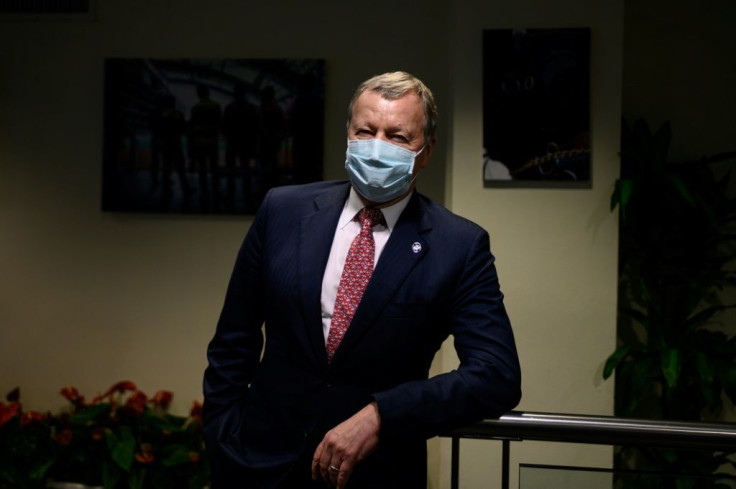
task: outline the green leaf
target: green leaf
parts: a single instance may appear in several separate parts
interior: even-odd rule
[[[610,210],[613,211],[618,206],[619,206],[622,218],[626,218],[626,213],[634,188],[634,180],[622,178],[616,181],[613,194],[611,195]]]
[[[649,326],[649,317],[644,313],[636,309],[631,308],[621,307],[620,310],[621,313],[629,317],[635,321],[645,326]]]
[[[146,471],[142,469],[135,469],[129,474],[128,479],[128,485],[129,489],[143,489],[145,483],[146,477]]]
[[[716,380],[716,367],[709,357],[698,351],[695,354],[696,371],[697,370],[701,392],[706,400],[707,407],[717,413],[721,407],[721,397],[720,399],[721,389]]]
[[[712,384],[715,380],[715,367],[712,361],[705,355],[701,352],[696,352],[695,355],[696,365],[701,384]]]
[[[172,433],[181,432],[182,430],[182,426],[187,419],[183,417],[169,415],[165,417],[161,417],[151,412],[147,412],[144,416],[145,423],[162,431],[167,431]]]
[[[672,464],[676,463],[678,460],[678,455],[676,451],[672,449],[668,448],[662,448],[656,451],[667,463]]]
[[[679,176],[670,173],[667,177],[668,182],[680,196],[685,201],[693,207],[697,207],[696,200],[688,186]]]
[[[675,477],[675,483],[676,489],[693,489],[695,486],[695,479],[691,477]]]
[[[54,463],[54,459],[50,459],[38,464],[34,464],[29,474],[29,478],[32,480],[42,481],[45,480],[48,471]]]
[[[99,418],[108,418],[110,413],[110,403],[102,403],[104,404],[99,404],[87,406],[85,408],[71,416],[71,423],[78,425],[85,425]]]
[[[116,464],[104,463],[102,469],[102,473],[103,483],[104,489],[115,489],[122,475],[122,471],[118,468]]]
[[[631,373],[631,387],[633,392],[636,396],[640,396],[646,387],[652,382],[651,375],[654,363],[654,359],[651,357],[645,357],[634,363]]]
[[[6,467],[0,467],[0,482],[4,482],[10,484],[15,484],[19,484],[19,477],[15,471],[10,468]],[[12,485],[10,485],[6,487],[15,487]]]
[[[125,426],[120,426],[118,436],[112,431],[107,432],[106,439],[110,454],[112,458],[117,464],[120,467],[126,471],[130,471],[134,459],[135,447],[135,439],[131,429]]]
[[[629,353],[631,349],[631,345],[622,345],[615,350],[614,353],[609,356],[605,364],[603,372],[603,378],[608,379],[621,362]]]
[[[724,365],[722,367],[718,372],[718,378],[727,396],[728,396],[732,403],[736,404],[736,363],[731,362]]]
[[[617,383],[621,380],[621,385],[627,386],[622,389],[626,391],[626,400],[622,401],[623,415],[627,416],[632,414],[638,406],[645,393],[646,388],[652,383],[651,374],[654,362],[652,356],[646,356],[635,361],[624,363],[620,365],[620,373],[624,374],[621,379],[617,378]]]
[[[163,464],[164,466],[169,467],[186,463],[190,462],[189,456],[189,452],[188,448],[182,445],[178,445],[176,446],[170,446],[166,447],[164,455]]]
[[[685,323],[685,327],[686,331],[691,332],[701,326],[708,322],[714,315],[728,308],[727,306],[716,305],[706,308],[694,315],[687,319]]]
[[[679,379],[681,368],[681,364],[680,353],[678,349],[664,349],[661,354],[660,360],[661,362],[661,368],[667,387],[671,389],[677,386]]]

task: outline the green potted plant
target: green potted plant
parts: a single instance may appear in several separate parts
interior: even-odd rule
[[[6,396],[5,402],[0,402],[0,489],[27,489],[44,487],[47,473],[51,465],[50,446],[49,442],[50,430],[49,416],[33,411],[24,411],[20,402],[20,389],[15,389]]]
[[[88,402],[74,387],[65,387],[60,391],[70,404],[58,414],[24,413],[16,394],[10,397],[7,404],[0,405],[0,433],[0,447],[3,451],[0,460],[0,488],[66,487],[71,483],[107,489],[158,489],[205,488],[209,479],[209,466],[205,456],[201,424],[201,405],[195,402],[188,417],[168,413],[173,394],[163,389],[150,398],[129,381],[121,381]],[[5,454],[13,455],[7,461]]]
[[[55,480],[68,480],[93,485],[102,485],[107,489],[120,488],[204,488],[209,476],[201,431],[201,407],[196,402],[189,417],[173,415],[167,412],[173,395],[163,389],[150,398],[129,381],[121,381],[88,403],[74,387],[66,387],[60,392],[70,403],[70,410],[53,418],[52,437],[56,442],[55,461],[48,475]]]
[[[725,399],[736,403],[736,336],[718,323],[724,311],[735,306],[724,302],[724,291],[736,285],[734,258],[736,254],[736,200],[728,194],[730,171],[718,178],[710,167],[714,163],[736,158],[736,152],[725,153],[695,161],[676,163],[668,161],[671,133],[669,122],[653,132],[640,120],[631,127],[625,124],[622,133],[621,174],[611,199],[611,208],[619,210],[620,223],[618,347],[606,361],[603,374],[606,379],[616,372],[616,415],[681,420],[715,420],[721,417]],[[733,464],[725,454],[688,455],[682,456],[670,451],[639,451],[635,454],[625,450],[620,453],[619,465],[641,467],[667,465],[669,469],[711,473],[721,464]]]

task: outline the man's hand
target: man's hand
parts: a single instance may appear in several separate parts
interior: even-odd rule
[[[352,473],[356,464],[364,459],[376,449],[379,440],[380,422],[377,404],[373,402],[362,409],[354,415],[328,432],[318,446],[313,457],[312,470],[312,477],[315,481],[319,476],[330,486],[339,489],[343,489]]]

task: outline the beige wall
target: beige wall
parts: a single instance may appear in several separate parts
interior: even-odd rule
[[[516,2],[470,0],[425,2],[421,9],[408,0],[377,0],[366,10],[348,3],[287,0],[257,4],[232,0],[178,2],[118,0],[99,2],[99,20],[92,22],[0,23],[0,200],[0,394],[21,385],[23,401],[33,409],[55,409],[63,404],[57,390],[70,383],[91,396],[115,381],[130,378],[148,393],[164,387],[175,392],[175,410],[183,411],[200,396],[206,344],[212,334],[237,249],[250,221],[246,218],[113,214],[100,212],[102,89],[102,64],[105,57],[307,57],[327,60],[326,178],[342,177],[345,107],[356,83],[372,74],[393,69],[414,71],[435,90],[441,115],[440,143],[420,189],[489,230],[522,359],[525,393],[520,410],[607,414],[612,412],[612,383],[599,380],[602,362],[613,347],[615,333],[616,227],[607,202],[617,170],[622,14],[620,0],[564,1],[521,0]],[[481,184],[480,41],[483,28],[591,26],[593,47],[593,189],[579,190],[484,189]],[[513,447],[514,461],[602,465],[610,464],[610,449],[603,447],[550,447],[526,442]],[[497,442],[464,442],[462,488],[487,487],[497,476],[500,449]],[[431,487],[448,487],[448,442],[436,440],[431,443]],[[438,358],[437,369],[453,368],[456,361],[450,348]]]
[[[122,378],[131,378],[144,390],[173,389],[177,406],[186,408],[199,395],[206,343],[212,335],[234,258],[251,218],[117,214],[100,212],[102,91],[103,60],[107,57],[319,57],[327,60],[327,97],[326,178],[343,177],[346,106],[356,84],[371,74],[401,68],[415,72],[437,90],[442,112],[447,112],[446,49],[440,36],[426,38],[428,33],[446,31],[445,5],[394,17],[391,12],[412,12],[408,2],[385,1],[358,16],[353,8],[322,1],[322,6],[291,0],[261,3],[232,1],[180,2],[100,1],[98,22],[5,22],[0,25],[0,162],[3,171],[0,180],[0,323],[4,330],[0,351],[0,391],[22,385],[24,400],[32,406],[55,406],[59,403],[58,388],[71,383],[91,394]],[[422,188],[440,200],[443,196],[444,158],[441,153]],[[370,39],[352,37],[354,32],[371,32],[377,24],[384,32]]]
[[[708,0],[697,2],[658,0],[627,0],[625,4],[626,29],[624,43],[625,62],[623,72],[623,115],[629,119],[644,118],[655,128],[669,120],[672,124],[673,139],[671,155],[675,160],[692,159],[736,149],[736,97],[733,92],[736,85],[736,37],[732,31],[736,18],[736,3],[730,0]]]
[[[602,363],[615,346],[615,319],[617,268],[617,231],[615,217],[607,211],[613,183],[618,174],[622,8],[620,2],[599,1],[583,3],[568,0],[542,4],[527,0],[499,6],[460,1],[454,21],[455,43],[452,63],[453,117],[451,161],[448,204],[455,212],[472,217],[490,232],[493,251],[497,256],[500,279],[514,327],[523,368],[523,398],[519,409],[529,411],[596,414],[612,414],[612,382],[601,381]],[[592,51],[592,98],[593,184],[590,190],[488,189],[482,187],[481,160],[481,68],[476,61],[481,55],[480,28],[533,27],[590,27]],[[512,445],[512,462],[610,466],[611,448],[526,442]],[[467,478],[479,488],[483,480],[497,480],[500,442],[473,442],[463,443],[468,446],[474,469]],[[443,357],[445,369],[455,365],[455,356],[449,353]],[[479,450],[493,445],[494,457],[489,458]],[[516,473],[513,469],[511,487],[515,487]]]

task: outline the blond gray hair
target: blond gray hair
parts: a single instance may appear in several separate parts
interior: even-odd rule
[[[430,141],[436,135],[437,115],[437,110],[432,91],[420,80],[407,72],[397,71],[375,76],[365,81],[358,86],[350,102],[348,109],[348,127],[351,121],[354,105],[359,96],[366,91],[373,91],[378,93],[387,100],[395,100],[412,91],[418,95],[422,103],[424,112],[424,133],[425,143]]]

